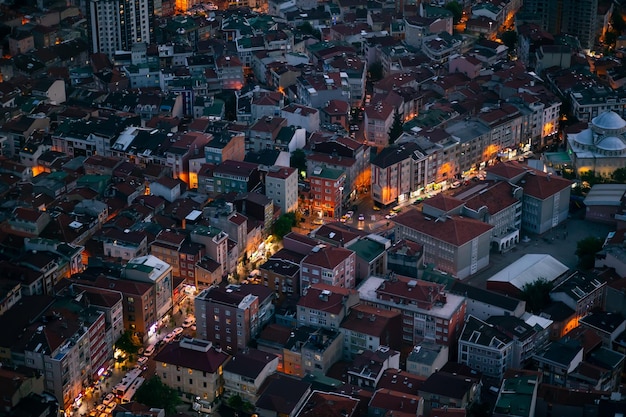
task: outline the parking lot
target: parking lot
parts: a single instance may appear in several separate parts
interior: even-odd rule
[[[578,259],[576,255],[577,242],[585,238],[593,236],[604,239],[609,232],[615,230],[613,226],[585,221],[581,218],[580,214],[569,219],[563,224],[541,236],[529,235],[530,240],[526,242],[520,241],[520,243],[508,252],[502,254],[491,252],[490,257],[490,266],[464,282],[480,287],[485,288],[486,280],[524,255],[537,253],[550,255],[568,267],[573,269],[577,267]]]

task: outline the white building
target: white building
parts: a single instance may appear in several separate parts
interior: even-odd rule
[[[163,318],[172,307],[172,296],[173,292],[172,275],[172,266],[152,255],[147,255],[132,259],[127,263],[122,272],[123,277],[131,280],[154,283],[156,295],[156,311],[158,319]]]
[[[88,5],[87,13],[90,25],[91,43],[91,51],[100,52],[112,57],[117,50],[130,51],[134,43],[144,42],[148,44],[154,41],[153,36],[153,26],[154,2],[147,0],[91,0]]]
[[[275,206],[280,207],[283,214],[296,211],[298,207],[298,170],[290,167],[283,167],[275,166],[270,168],[266,176],[266,196],[273,200]]]

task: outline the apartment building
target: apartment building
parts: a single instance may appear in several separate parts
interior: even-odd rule
[[[413,190],[412,186],[413,182],[412,162],[413,154],[420,149],[417,144],[409,142],[384,148],[375,158],[371,164],[371,183],[372,197],[374,202],[383,206],[389,205],[397,201],[401,201],[408,197]]]
[[[231,360],[231,356],[215,346],[210,342],[205,340],[184,338],[178,343],[172,343],[168,344],[154,356],[156,374],[165,384],[180,393],[184,401],[191,402],[197,398],[210,402],[212,402],[224,392],[224,381],[223,376],[224,366]]]
[[[442,285],[395,275],[389,280],[377,277],[371,277],[364,281],[358,289],[362,303],[382,309],[392,309],[402,312],[402,342],[416,345],[424,341],[430,341],[450,347],[451,351],[455,350],[456,340],[460,332],[465,315],[466,306],[465,297],[446,293]]]
[[[271,291],[263,286],[257,285],[219,285],[221,286],[206,288],[195,297],[195,305],[197,332],[198,336],[204,340],[209,340],[229,352],[235,353],[246,346],[258,333],[263,325],[269,321],[273,313],[273,306],[271,302],[273,295]]]
[[[402,342],[402,322],[401,313],[396,311],[382,310],[368,305],[360,304],[354,306],[342,322],[339,329],[343,333],[344,347],[343,355],[345,360],[351,360],[361,352],[367,350],[376,351],[383,345],[395,350],[400,350]]]
[[[491,236],[493,226],[478,220],[456,215],[433,218],[414,209],[409,209],[394,218],[396,239],[408,239],[423,245],[424,255],[424,263],[434,263],[437,269],[450,274],[459,279],[465,279],[489,264],[489,256]]]
[[[346,173],[339,170],[317,166],[309,177],[310,178],[312,203],[313,210],[320,218],[326,216],[333,218],[339,217],[342,210],[343,192],[346,185]],[[346,193],[349,190],[345,189]]]
[[[300,326],[305,326],[320,327],[334,329],[339,329],[340,325],[349,312],[351,307],[358,303],[359,300],[357,291],[353,289],[337,287],[319,283],[312,285],[302,297],[297,301],[297,321]]]
[[[550,298],[554,301],[561,301],[576,312],[575,326],[577,326],[580,320],[593,310],[599,308],[604,308],[604,303],[606,282],[605,278],[576,271],[553,288],[550,294]]]
[[[355,287],[356,275],[355,265],[356,261],[356,256],[354,252],[347,249],[322,245],[318,245],[301,261],[300,268],[300,289],[301,295],[305,295],[311,286],[319,283],[334,287],[346,288],[350,289]]]
[[[298,172],[295,168],[274,166],[270,168],[269,172],[265,175],[265,184],[266,196],[274,201],[274,206],[280,207],[282,213],[294,212],[298,207]]]
[[[156,318],[160,320],[172,309],[173,304],[172,300],[173,292],[173,280],[172,267],[168,264],[160,259],[152,255],[147,255],[140,257],[131,259],[124,267],[122,271],[122,277],[129,280],[144,282],[154,286],[155,300],[154,298]]]
[[[149,44],[154,41],[154,3],[147,0],[136,1],[124,0],[95,0],[89,2],[86,7],[88,20],[90,25],[90,48],[94,53],[101,52],[112,58],[116,51],[131,51],[133,44],[138,43]]]
[[[266,382],[267,378],[276,372],[279,360],[278,356],[252,348],[247,347],[236,354],[227,362],[223,369],[224,389],[224,397],[228,398],[234,395],[238,395],[245,401],[255,404],[259,397],[261,390],[261,386]]]

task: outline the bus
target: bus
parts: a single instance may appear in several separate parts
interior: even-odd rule
[[[135,379],[135,380],[128,389],[121,399],[121,404],[124,404],[130,402],[135,394],[138,388],[144,383],[145,379],[143,377],[139,377]]]
[[[118,398],[122,398],[126,393],[134,382],[139,378],[142,372],[142,368],[134,368],[126,374],[120,382],[113,388],[113,392]]]

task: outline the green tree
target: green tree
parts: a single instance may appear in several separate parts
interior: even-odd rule
[[[290,160],[290,167],[298,169],[299,173],[299,177],[306,172],[306,156],[305,152],[301,149],[297,149],[291,153]]]
[[[511,30],[503,32],[501,36],[501,39],[505,46],[509,47],[509,51],[511,51],[516,47],[518,39],[517,32]]]
[[[319,39],[321,38],[319,30],[315,29],[311,24],[311,23],[308,21],[297,27],[302,33],[310,35],[315,37]]]
[[[595,255],[601,250],[603,245],[603,241],[599,238],[591,236],[583,239],[577,242],[577,248],[575,253],[579,259],[579,266],[584,269],[592,269],[595,264]]]
[[[390,145],[394,143],[401,136],[403,132],[403,122],[400,114],[397,108],[394,111],[394,116],[392,124],[388,133],[389,137],[389,143]]]
[[[382,63],[379,61],[375,61],[377,62],[372,63],[368,69],[368,71],[369,77],[371,82],[376,82],[380,80],[384,77],[384,69]]]
[[[141,386],[137,391],[134,398],[138,402],[151,407],[164,409],[166,414],[168,415],[176,413],[176,406],[183,403],[176,390],[164,384],[159,377],[156,375],[145,382]]]
[[[626,168],[617,168],[612,174],[612,179],[614,182],[621,183],[626,183]]]
[[[533,313],[538,313],[550,303],[550,298],[549,294],[553,287],[552,283],[543,278],[539,278],[533,282],[525,284],[522,289],[521,299],[526,302],[526,309]]]
[[[273,233],[278,239],[282,239],[284,236],[290,232],[293,226],[297,225],[298,220],[295,213],[291,212],[282,215],[276,220],[273,226]]]
[[[456,24],[461,20],[463,13],[463,8],[461,4],[460,4],[456,1],[451,1],[444,6],[444,8],[448,10],[452,13],[453,17],[453,23]]]
[[[142,345],[138,337],[131,331],[127,330],[120,337],[115,343],[115,347],[125,352],[130,355],[136,354],[139,350]]]

